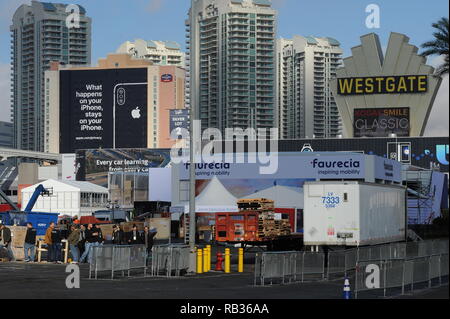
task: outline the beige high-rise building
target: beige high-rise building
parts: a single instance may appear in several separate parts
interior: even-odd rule
[[[308,137],[324,138],[337,137],[341,132],[341,118],[334,97],[330,88],[331,82],[336,76],[336,71],[342,63],[342,56],[343,52],[338,41],[332,38],[326,38],[295,36],[291,40],[279,39],[277,45],[278,85],[277,83],[278,98],[280,139],[295,139]]]

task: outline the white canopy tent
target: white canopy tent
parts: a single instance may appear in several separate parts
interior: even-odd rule
[[[275,202],[275,207],[280,208],[293,208],[302,209],[304,208],[304,204],[303,189],[284,186],[276,185],[271,187],[247,196],[246,196],[241,199],[249,199],[264,198],[276,201]]]
[[[45,189],[49,189],[53,192],[48,196],[39,196],[32,210],[38,212],[46,212],[59,213],[60,215],[79,216],[90,216],[95,210],[104,210],[108,202],[108,189],[88,182],[78,181],[56,180],[50,179],[29,187],[22,189],[22,208],[26,207],[35,190],[38,185],[43,185]]]
[[[238,199],[227,190],[220,181],[217,177],[214,177],[200,194],[196,198],[196,213],[207,213],[230,212],[238,212],[237,201]],[[189,205],[188,202],[185,206],[185,212],[189,212]]]

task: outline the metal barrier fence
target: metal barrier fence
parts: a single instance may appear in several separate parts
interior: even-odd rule
[[[189,258],[190,250],[189,246],[182,244],[179,245],[175,244],[167,245],[154,246],[152,250],[151,277],[152,276],[156,277],[161,276],[169,277],[173,276],[177,277],[181,276],[182,272],[188,270],[189,266]]]
[[[307,252],[267,252],[257,254],[256,258],[254,284],[257,285],[259,284],[264,286],[268,280],[270,284],[279,283],[283,284],[297,282],[304,282],[306,276],[310,277],[313,276],[323,280],[325,272],[324,264],[325,258],[325,254],[321,253]]]
[[[364,260],[389,260],[402,259],[406,258],[407,243],[392,243],[390,244],[375,246],[361,247],[338,251],[331,251],[328,253],[327,272],[327,276],[328,280],[333,274],[341,274],[346,277],[347,277],[350,271],[354,271],[356,266],[357,261]]]
[[[417,286],[422,289],[435,287],[442,285],[446,277],[448,282],[449,266],[449,254],[444,254],[392,260],[382,260],[360,261],[356,265],[355,288],[355,299],[362,292],[370,292],[375,295],[378,291],[382,291],[385,298],[389,289],[393,290],[397,289],[399,293],[403,295],[408,291],[412,293]]]
[[[400,271],[403,279],[403,262],[413,258],[426,257],[438,255],[445,259],[445,255],[448,261],[448,254],[449,244],[448,240],[429,240],[431,241],[390,243],[383,245],[360,247],[345,250],[335,251],[329,251],[328,254],[323,253],[303,252],[265,252],[256,255],[254,284],[264,285],[268,282],[271,284],[278,283],[283,284],[295,282],[304,281],[305,276],[312,275],[316,277],[329,279],[334,275],[340,275],[347,277],[354,274],[362,263],[372,261],[377,262],[383,262],[383,267],[390,267],[386,274],[390,286],[397,285],[399,280],[397,275]],[[437,262],[434,256],[430,268],[433,274],[437,273]],[[416,270],[416,280],[418,277],[418,270]],[[406,270],[406,276],[410,275]],[[442,274],[442,268],[439,273]]]
[[[147,254],[145,245],[124,246],[104,245],[102,246],[94,247],[92,253],[92,261],[89,268],[89,279],[91,279],[93,274],[95,279],[98,279],[98,273],[109,271],[111,274],[111,279],[114,279],[115,274],[117,271],[121,271],[124,277],[126,271],[129,278],[130,274],[130,270],[137,269],[143,269],[145,277],[147,268],[146,264]]]

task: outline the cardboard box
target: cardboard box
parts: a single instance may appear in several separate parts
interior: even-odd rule
[[[26,235],[27,231],[27,227],[23,226],[9,226],[7,227],[11,230],[12,242],[12,246],[15,247],[23,247],[24,245]]]
[[[24,252],[24,248],[22,247],[12,247],[13,254],[17,262],[18,261],[23,261],[25,257]]]
[[[155,228],[157,231],[157,235],[156,233],[155,239],[160,240],[169,239],[170,237],[171,218],[150,218],[146,219],[146,223],[149,227],[151,229]]]
[[[100,228],[102,232],[104,240],[111,240],[113,231],[113,224],[107,224],[103,225],[99,225]]]

